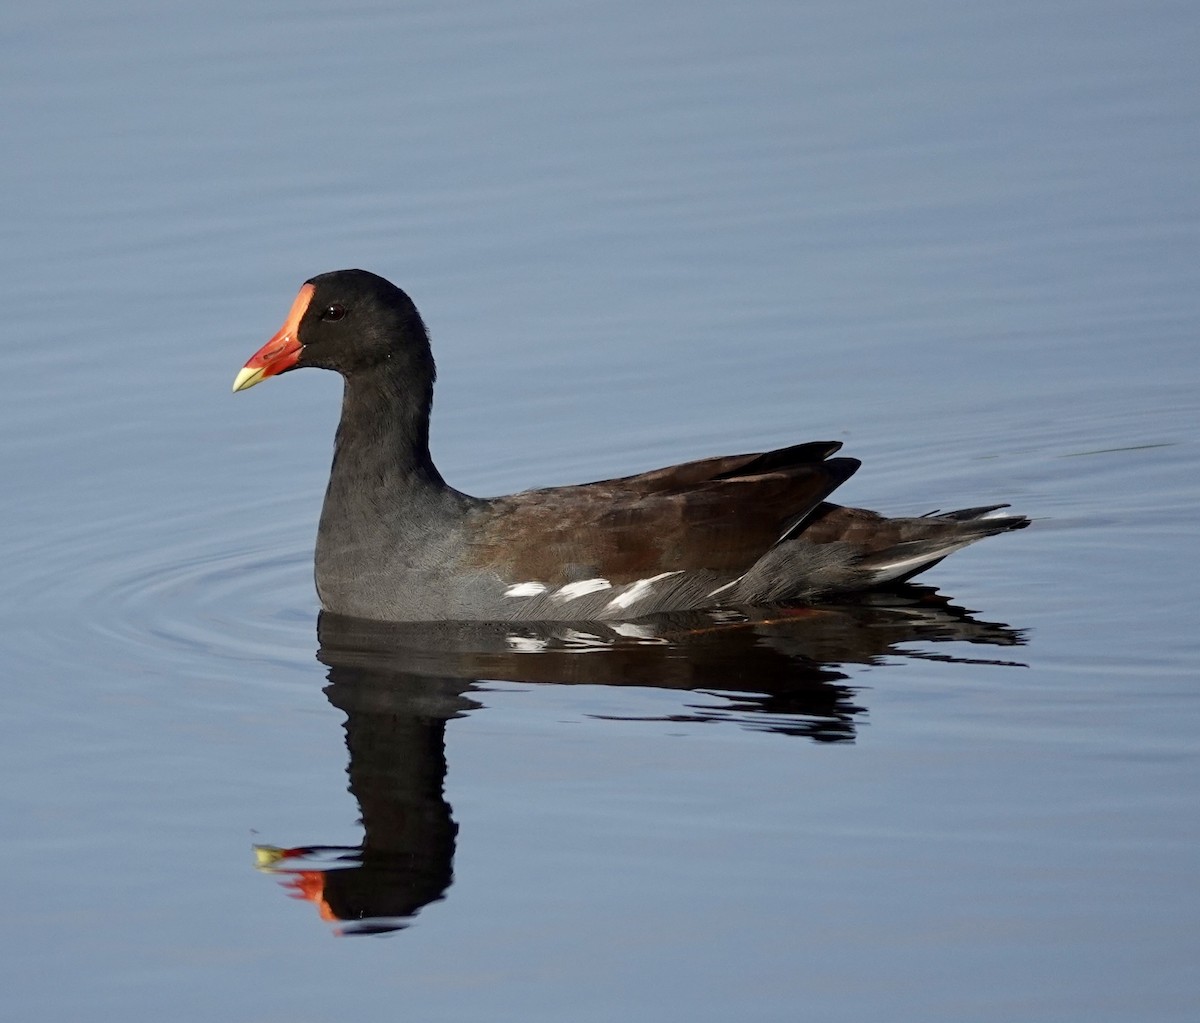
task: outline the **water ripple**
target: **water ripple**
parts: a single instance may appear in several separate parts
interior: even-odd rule
[[[9,563],[11,592],[22,596],[9,614],[25,626],[26,646],[41,662],[66,667],[86,655],[173,673],[229,675],[230,661],[289,666],[312,663],[316,601],[311,579],[311,512],[273,502],[223,511],[221,518],[197,512],[165,519],[142,512],[64,530],[47,529],[42,542],[32,542],[15,552]]]

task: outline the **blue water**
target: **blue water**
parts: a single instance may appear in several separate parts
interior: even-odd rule
[[[1200,818],[1197,560],[1200,268],[1198,13],[1188,3],[639,4],[168,5],[51,3],[0,14],[5,374],[0,375],[4,715],[0,715],[0,868],[7,879],[0,977],[14,1019],[324,1020],[383,1014],[426,1020],[1194,1020]],[[831,438],[865,463],[839,497],[896,514],[1008,500],[1037,522],[948,559],[900,606],[829,610],[787,622],[686,624],[664,635],[349,638],[317,619],[310,558],[341,388],[330,374],[299,373],[231,397],[232,375],[277,327],[304,278],[346,265],[367,267],[404,285],[429,321],[439,365],[433,456],[455,486],[479,494],[628,473],[693,457]],[[293,852],[255,870],[255,845]]]

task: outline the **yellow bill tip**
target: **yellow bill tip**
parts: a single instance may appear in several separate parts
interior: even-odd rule
[[[282,848],[270,845],[254,845],[255,867],[261,870],[268,870],[285,857],[286,851]]]
[[[253,386],[261,381],[264,377],[263,367],[253,368],[248,366],[241,369],[236,376],[232,386],[233,393],[235,393]]]

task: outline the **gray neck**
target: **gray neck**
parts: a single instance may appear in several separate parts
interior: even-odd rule
[[[415,495],[425,489],[440,490],[446,485],[432,461],[429,451],[429,411],[432,395],[432,382],[423,388],[401,387],[391,374],[375,372],[345,377],[342,411],[336,436],[328,497],[335,495],[359,500],[378,491],[391,492],[397,499],[407,491]]]
[[[316,555],[317,584],[326,607],[333,606],[325,595],[362,588],[369,577],[391,579],[394,586],[398,572],[426,570],[444,563],[452,537],[467,510],[477,501],[447,486],[428,453],[430,382],[425,388],[400,387],[391,374],[376,373],[346,377],[341,418],[336,437],[333,463],[319,526]]]

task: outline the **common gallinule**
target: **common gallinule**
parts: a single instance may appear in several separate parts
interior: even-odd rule
[[[767,452],[708,458],[619,479],[480,499],[447,485],[429,456],[428,433],[435,369],[425,325],[408,294],[374,273],[345,269],[315,277],[303,285],[280,331],[245,364],[232,385],[237,392],[279,373],[307,366],[333,369],[345,378],[342,412],[316,543],[315,582],[325,610],[377,620],[494,620],[631,619],[658,612],[796,601],[833,593],[862,590],[910,578],[980,538],[1027,526],[1027,517],[995,513],[1006,504],[896,519],[824,500],[861,465],[857,459],[831,456],[842,446],[836,442],[807,443]]]

